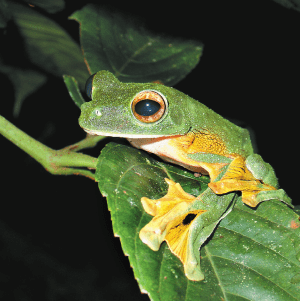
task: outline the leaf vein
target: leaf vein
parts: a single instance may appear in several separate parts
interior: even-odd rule
[[[214,263],[213,259],[213,255],[210,253],[209,248],[207,245],[205,248],[208,260],[210,261],[212,268],[215,274],[219,284],[221,290],[225,299],[223,300],[228,300],[227,297],[225,289],[223,286],[222,282],[217,272],[217,270]]]
[[[256,270],[251,267],[248,266],[244,264],[241,264],[241,263],[230,258],[226,258],[218,255],[215,255],[211,254],[212,257],[216,257],[221,258],[227,260],[236,264],[247,268],[257,274],[264,278],[266,280],[272,283],[272,284],[280,289],[285,292],[294,299],[297,300],[292,296],[290,292],[289,292],[285,289],[279,285],[275,283],[272,279],[268,278]]]

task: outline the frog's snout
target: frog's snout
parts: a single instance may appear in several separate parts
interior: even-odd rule
[[[88,113],[87,113],[89,110],[88,111],[89,103],[85,103],[83,104],[82,104],[80,108],[81,110],[81,114],[80,114],[78,122],[79,122],[80,127],[84,128],[86,127],[85,124],[88,119]]]

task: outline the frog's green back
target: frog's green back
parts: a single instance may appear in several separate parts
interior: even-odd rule
[[[246,157],[253,153],[252,143],[250,137],[248,130],[240,127],[234,124],[213,111],[194,99],[189,98],[188,107],[189,105],[188,111],[192,113],[189,116],[189,122],[193,125],[192,130],[196,132],[198,131],[202,132],[216,135],[226,146],[228,153],[234,153],[242,155]]]

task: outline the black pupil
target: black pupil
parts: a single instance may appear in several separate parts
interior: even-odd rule
[[[193,214],[191,213],[187,215],[184,219],[182,223],[184,224],[182,225],[187,225],[191,223],[196,216],[196,214]]]
[[[91,100],[92,96],[92,93],[93,79],[95,75],[96,74],[94,74],[90,76],[86,82],[85,89],[87,95]]]
[[[142,116],[150,116],[154,114],[160,109],[160,104],[157,102],[149,99],[146,99],[142,100],[136,104],[135,109],[136,113]]]

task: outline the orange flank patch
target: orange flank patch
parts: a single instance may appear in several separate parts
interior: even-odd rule
[[[222,140],[216,135],[205,132],[201,132],[195,133],[191,132],[183,136],[181,136],[176,139],[172,140],[174,147],[181,149],[188,154],[198,153],[200,152],[220,155],[227,156],[226,147]]]
[[[226,166],[226,163],[215,163],[201,162],[188,158],[187,154],[200,153],[204,153],[215,154],[228,157],[229,158],[234,158],[234,156],[226,153],[226,146],[218,136],[204,132],[192,133],[192,132],[185,135],[178,135],[170,137],[135,139],[129,139],[132,145],[138,148],[140,148],[157,155],[166,161],[177,164],[191,171],[200,173],[205,175],[209,174],[212,181],[217,177],[223,167]]]
[[[217,163],[199,162],[194,160],[187,157],[188,154],[201,153],[215,154],[226,157],[232,158],[234,157],[226,152],[226,146],[218,136],[204,132],[192,133],[170,140],[169,144],[171,148],[176,149],[183,163],[191,167],[186,169],[188,169],[195,172],[199,172],[203,174],[209,174],[212,182],[219,174],[220,170],[228,163]]]

